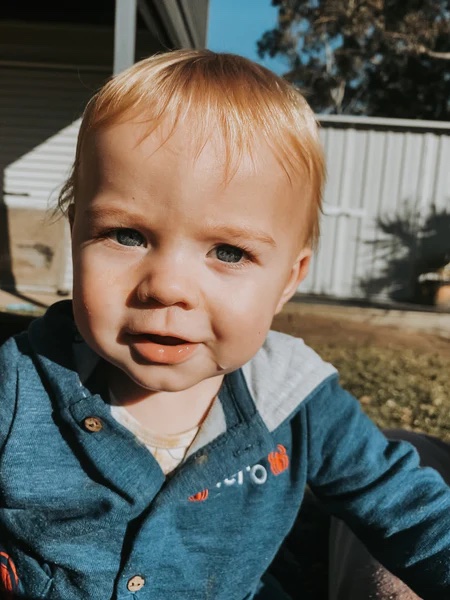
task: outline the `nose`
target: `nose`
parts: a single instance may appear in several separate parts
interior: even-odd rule
[[[136,291],[138,300],[144,304],[156,303],[163,306],[173,306],[177,305],[187,310],[192,310],[198,306],[199,296],[197,280],[184,257],[179,255],[166,256],[159,256],[155,253],[146,257]]]

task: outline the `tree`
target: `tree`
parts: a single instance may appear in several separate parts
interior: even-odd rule
[[[318,112],[442,120],[450,120],[450,2],[446,0],[271,0],[279,10],[277,26],[264,34],[257,43],[259,56],[285,57],[288,69],[284,76],[304,90],[314,109]]]

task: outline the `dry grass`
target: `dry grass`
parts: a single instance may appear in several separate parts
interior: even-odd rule
[[[450,361],[439,353],[419,351],[415,348],[401,348],[394,346],[362,346],[354,343],[338,347],[324,343],[315,345],[318,352],[337,367],[340,372],[342,385],[359,399],[364,409],[379,426],[385,428],[402,428],[425,432],[450,441],[450,399],[448,391],[450,387]]]
[[[304,306],[296,310],[289,310],[281,314],[274,322],[274,328],[303,338],[325,359],[334,364],[340,373],[342,385],[359,399],[364,409],[379,426],[385,428],[401,428],[425,432],[450,441],[450,340],[439,336],[407,331],[359,322],[339,320],[335,318],[308,314],[308,307]]]

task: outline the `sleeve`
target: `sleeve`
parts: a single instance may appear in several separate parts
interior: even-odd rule
[[[377,560],[406,583],[424,600],[448,600],[450,596],[450,489],[435,470],[419,467],[419,457],[414,447],[405,442],[389,441],[362,411],[356,399],[342,389],[335,378],[306,404],[308,431],[308,477],[311,488],[331,513],[344,520],[367,547]]]
[[[2,449],[11,427],[17,399],[17,388],[19,356],[20,357],[15,337],[11,338],[0,347],[0,449]]]

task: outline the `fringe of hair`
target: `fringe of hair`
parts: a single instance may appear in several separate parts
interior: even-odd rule
[[[255,154],[261,135],[271,148],[290,181],[302,177],[306,184],[310,229],[309,242],[315,246],[319,235],[319,219],[325,175],[325,164],[315,116],[302,94],[286,81],[269,70],[237,55],[216,53],[206,50],[178,50],[144,59],[108,81],[89,102],[83,115],[78,138],[75,161],[70,174],[59,195],[58,208],[66,215],[69,206],[75,202],[78,172],[84,140],[91,132],[134,117],[149,123],[149,134],[163,122],[169,121],[171,133],[185,117],[195,126],[197,150],[198,155],[212,132],[219,131],[223,139],[225,148],[224,165],[227,179],[232,177],[244,153]]]

